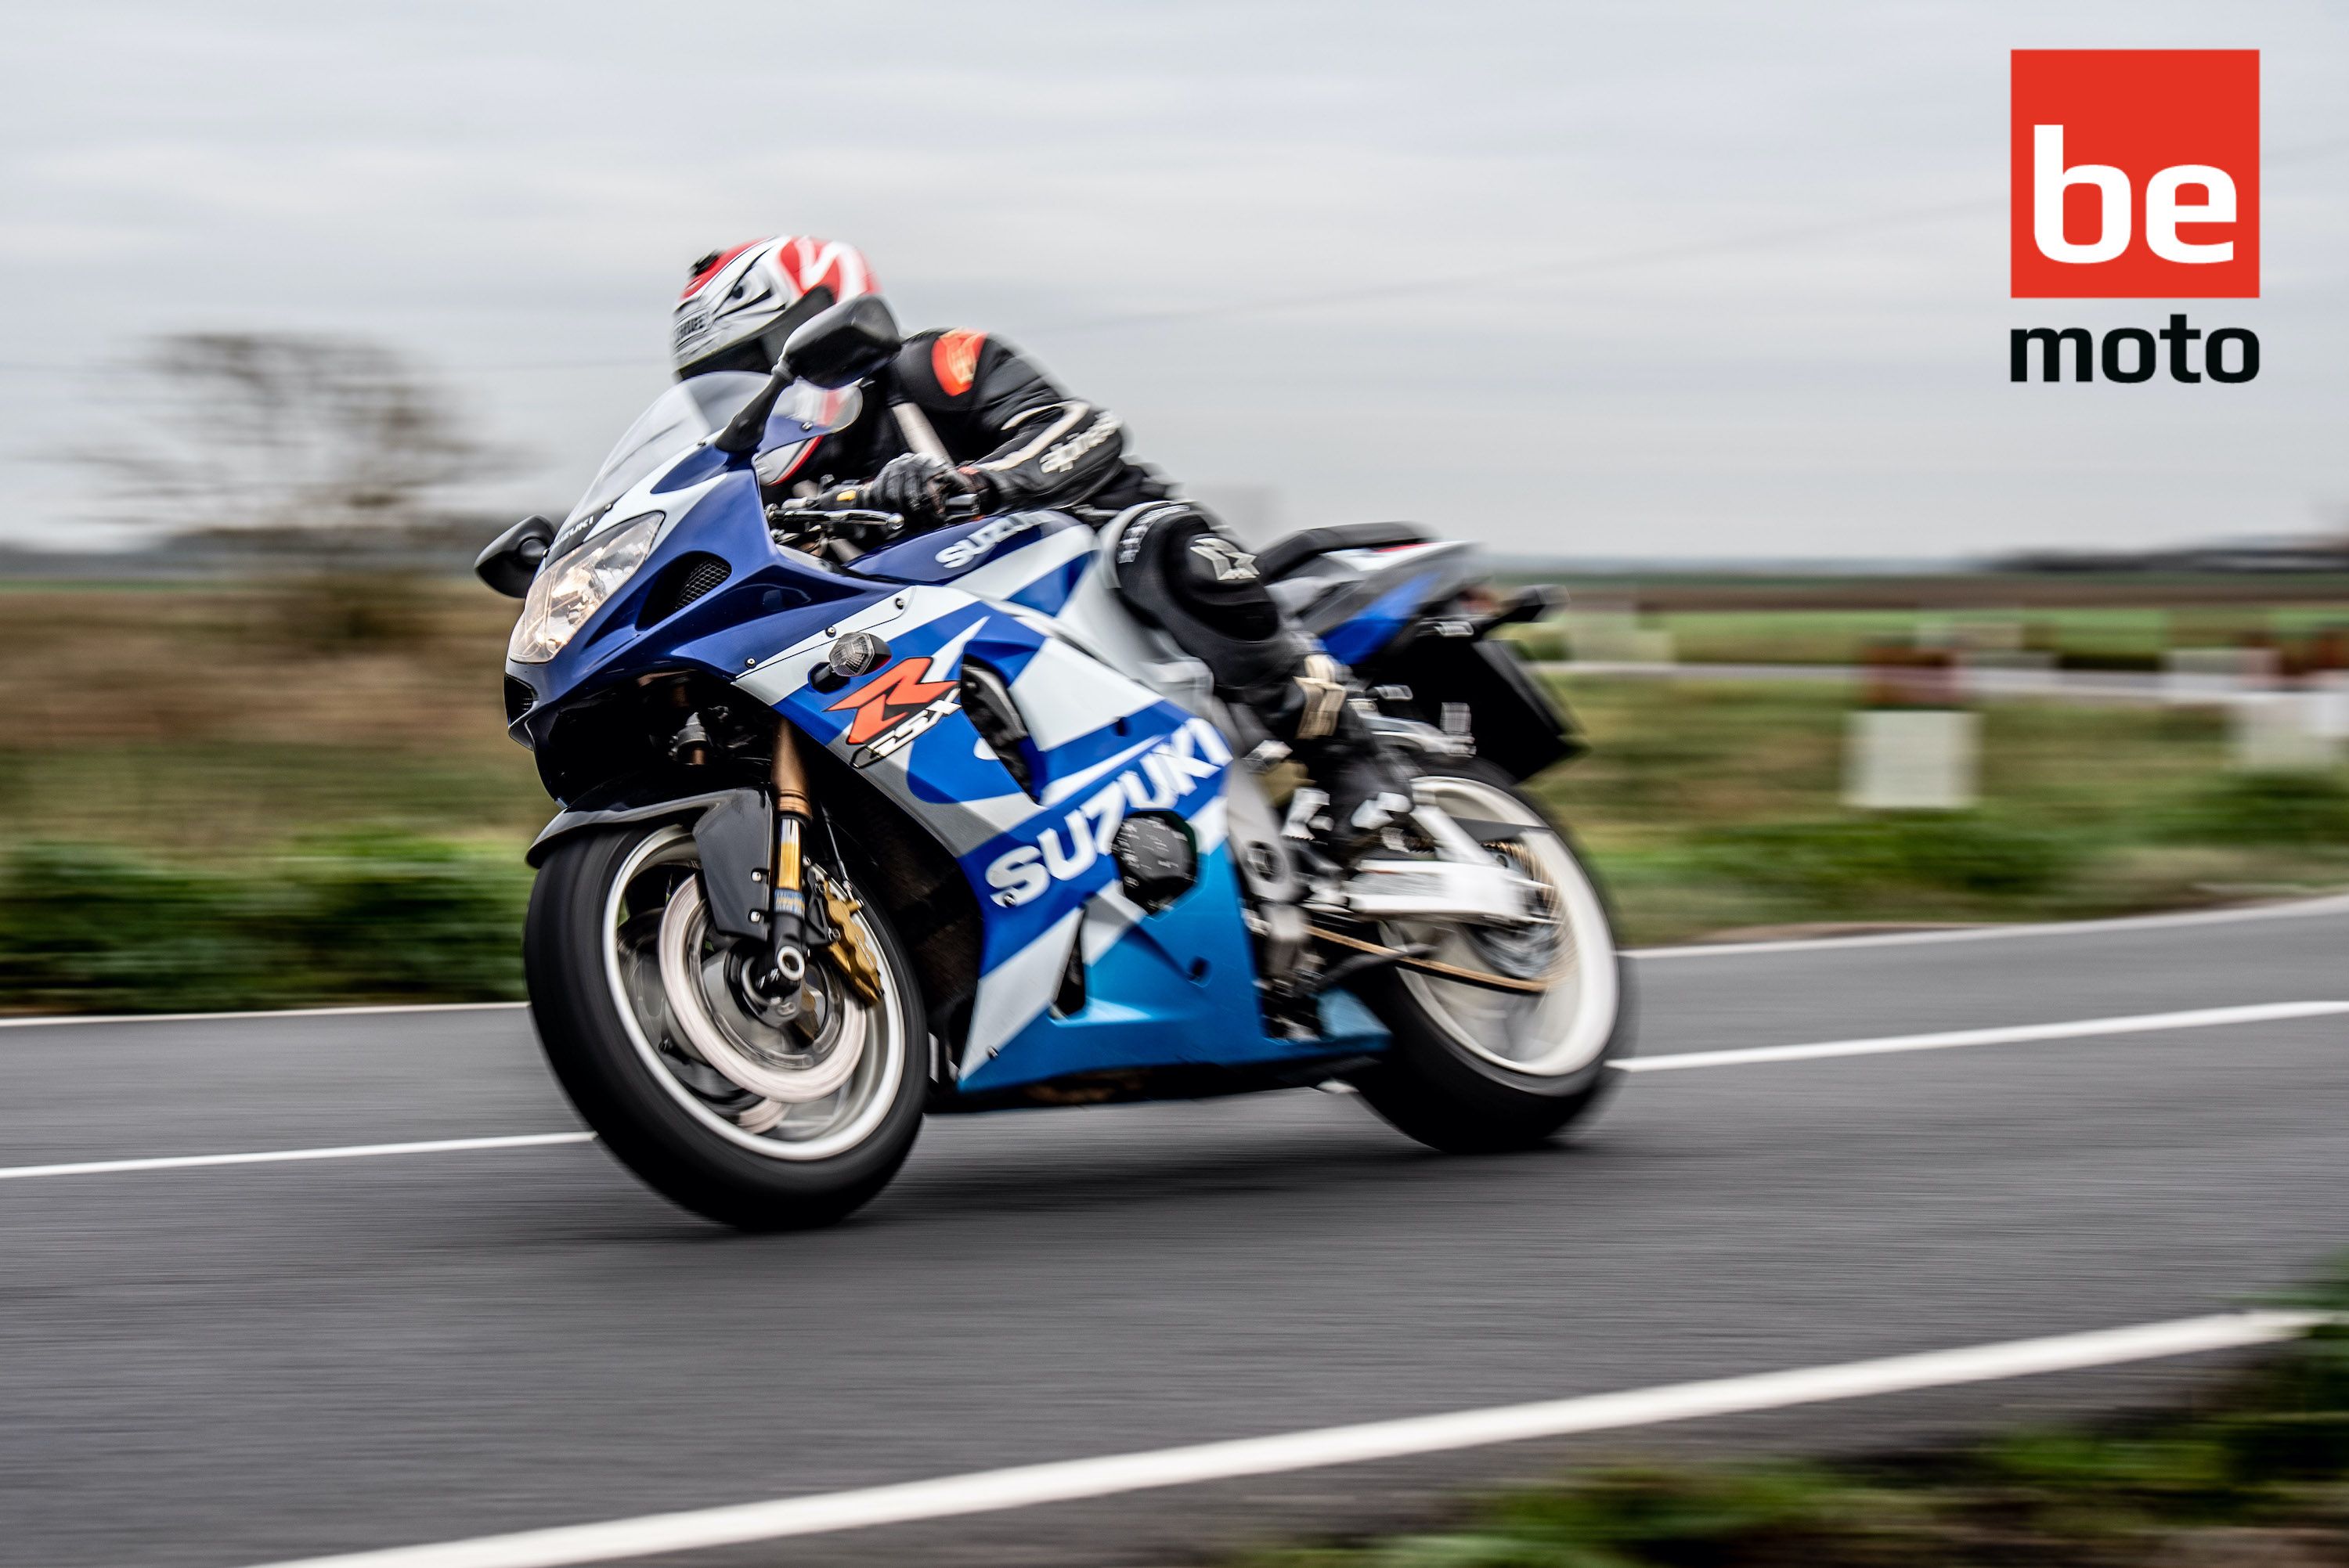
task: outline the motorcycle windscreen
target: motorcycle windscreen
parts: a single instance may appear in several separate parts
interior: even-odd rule
[[[551,544],[547,559],[554,561],[587,541],[608,518],[613,503],[667,465],[717,434],[767,382],[767,377],[749,372],[723,371],[693,377],[670,386],[634,421],[605,459]],[[833,390],[799,383],[785,390],[768,421],[758,462],[762,471],[773,464],[771,454],[790,447],[800,456],[815,438],[854,421],[862,402],[854,388]]]

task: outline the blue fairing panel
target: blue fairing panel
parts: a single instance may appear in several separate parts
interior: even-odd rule
[[[1348,665],[1359,664],[1379,651],[1414,618],[1437,579],[1435,573],[1419,574],[1384,593],[1345,622],[1322,634],[1320,641],[1330,655]]]
[[[1237,892],[1227,854],[1220,849],[1203,858],[1198,883],[1167,910],[1125,923],[1128,910],[1105,907],[1079,922],[1078,938],[1085,946],[1087,1003],[1066,1016],[1048,1008],[966,1070],[962,1087],[975,1091],[1084,1072],[1172,1064],[1261,1059],[1279,1049],[1266,1038],[1255,997],[1251,955],[1237,914]]]
[[[862,556],[850,568],[861,576],[889,582],[939,585],[950,583],[973,594],[1051,615],[1060,613],[1092,562],[1093,532],[1081,521],[1059,512],[1033,511],[1001,515],[941,528]]]
[[[1087,899],[1117,880],[1110,845],[1125,816],[1144,810],[1170,815],[1189,822],[1202,855],[1222,843],[1222,783],[1231,755],[1205,723],[1170,708],[1150,721],[1167,726],[1143,733],[1107,764],[1072,777],[1078,786],[1060,795],[1047,789],[1045,803],[960,858],[988,913],[984,965],[990,970],[1081,911]]]
[[[912,583],[943,584],[1033,545],[1050,534],[1086,527],[1079,520],[1056,511],[1026,511],[994,516],[937,528],[868,553],[853,562],[850,569],[859,575]]]
[[[693,483],[678,482],[653,495],[666,519],[655,549],[629,580],[549,662],[507,664],[507,676],[532,689],[532,713],[514,726],[536,735],[566,698],[657,669],[697,667],[730,679],[835,619],[886,600],[888,586],[857,581],[774,545],[748,463],[719,464]],[[728,569],[722,586],[664,615],[655,613],[654,596],[669,579],[669,569],[688,556],[716,556]],[[698,449],[680,467],[698,462],[705,449]]]
[[[1084,967],[1085,1004],[1073,1013],[1042,1010],[1007,1041],[967,1066],[961,1087],[972,1093],[1084,1073],[1176,1065],[1249,1066],[1330,1055],[1376,1051],[1387,1044],[1384,1030],[1351,997],[1333,997],[1324,1011],[1325,1037],[1304,1042],[1268,1035],[1257,1006],[1252,953],[1239,913],[1240,895],[1227,851],[1220,847],[1202,858],[1196,884],[1164,912],[1144,914],[1113,892],[1092,900],[1077,924],[1076,939]]]

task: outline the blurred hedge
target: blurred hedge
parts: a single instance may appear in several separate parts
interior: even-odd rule
[[[1697,838],[1700,851],[1716,874],[1830,903],[1907,889],[1937,890],[1985,896],[2030,894],[2047,890],[2075,872],[2090,848],[2077,836],[2035,829],[1976,812],[1888,813],[1828,820],[1736,825],[1710,830]]]
[[[2165,825],[2170,837],[2184,841],[2333,850],[2349,843],[2349,786],[2324,773],[2251,773],[2230,775],[2206,787],[2174,810]]]
[[[105,847],[64,842],[18,846],[0,864],[0,1006],[14,1013],[191,1011],[375,1001],[510,1000],[523,995],[518,938],[531,876],[511,850],[486,851],[400,835],[374,835],[322,841],[233,870],[187,869]]]

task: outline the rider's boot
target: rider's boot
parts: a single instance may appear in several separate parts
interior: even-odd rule
[[[1392,746],[1373,729],[1359,705],[1344,667],[1324,653],[1309,654],[1287,681],[1267,683],[1244,696],[1276,735],[1283,737],[1326,800],[1310,822],[1316,841],[1339,862],[1350,862],[1375,842],[1387,827],[1410,810],[1412,771]]]
[[[1316,841],[1343,862],[1361,852],[1410,802],[1410,771],[1359,711],[1347,670],[1293,619],[1268,590],[1250,552],[1216,529],[1208,515],[1188,501],[1167,501],[1133,508],[1118,520],[1114,572],[1118,593],[1143,621],[1166,632],[1177,646],[1207,667],[1219,695],[1251,710],[1308,769],[1327,799]]]

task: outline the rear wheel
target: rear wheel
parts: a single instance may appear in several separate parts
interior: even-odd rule
[[[1399,966],[1375,972],[1354,987],[1393,1037],[1389,1052],[1353,1080],[1370,1104],[1397,1129],[1432,1147],[1452,1152],[1485,1152],[1527,1147],[1550,1139],[1599,1104],[1617,1076],[1607,1065],[1630,1047],[1631,1010],[1627,981],[1603,898],[1567,835],[1498,769],[1471,758],[1432,764],[1413,781],[1416,799],[1444,810],[1503,861],[1540,886],[1540,918],[1522,928],[1396,921],[1379,928],[1388,946],[1427,945],[1433,962],[1539,986],[1505,991]]]
[[[835,1222],[877,1194],[905,1159],[919,1129],[927,1087],[927,1032],[920,995],[907,958],[880,910],[867,903],[848,920],[872,973],[854,979],[829,951],[812,954],[796,1009],[762,954],[733,946],[709,927],[694,841],[687,826],[664,822],[584,834],[558,845],[539,874],[525,929],[525,963],[534,1023],[551,1065],[573,1103],[619,1159],[655,1189],[701,1214],[748,1230],[795,1229]]]

